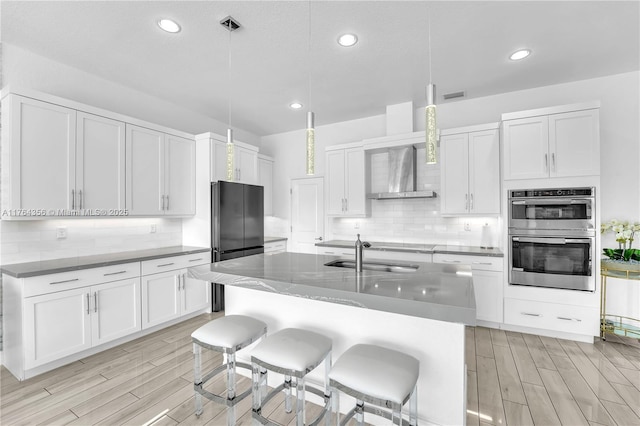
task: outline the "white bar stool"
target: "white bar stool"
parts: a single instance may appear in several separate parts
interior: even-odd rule
[[[329,418],[330,396],[328,374],[331,364],[331,358],[332,340],[318,333],[300,329],[288,328],[279,331],[269,336],[253,349],[251,359],[253,370],[252,380],[253,392],[253,411],[252,416],[255,424],[274,424],[262,415],[262,407],[274,396],[280,391],[285,390],[285,410],[288,414],[292,411],[291,402],[291,396],[292,376],[296,378],[296,425],[301,426],[305,424],[305,376],[324,361],[325,367],[325,389],[322,390],[309,386],[307,390],[323,398],[325,403],[323,411],[309,425],[317,425],[324,416],[328,425]],[[266,369],[284,375],[284,382],[266,395],[266,382],[267,376]]]
[[[236,396],[236,382],[235,377],[236,367],[251,369],[249,364],[236,362],[235,356],[237,351],[251,344],[267,334],[267,325],[263,322],[253,318],[241,315],[229,315],[211,321],[192,332],[194,363],[195,414],[199,417],[202,413],[202,396],[216,402],[227,406],[227,425],[231,426],[236,424],[235,405],[251,393],[251,388]],[[201,363],[201,347],[226,354],[227,361],[202,377]],[[223,396],[214,394],[204,389],[204,384],[218,374],[226,370],[227,394]]]
[[[397,351],[374,345],[358,344],[350,348],[340,356],[329,373],[329,380],[337,425],[344,425],[355,415],[357,425],[364,425],[364,412],[374,414],[391,420],[393,424],[417,425],[417,389],[416,385],[419,374],[419,362],[416,358]],[[339,396],[337,390],[356,398],[356,406],[348,412],[345,418],[340,422],[339,403]],[[409,421],[402,419],[402,408],[409,400]],[[390,412],[376,407],[389,408]],[[378,406],[372,408],[364,403]]]

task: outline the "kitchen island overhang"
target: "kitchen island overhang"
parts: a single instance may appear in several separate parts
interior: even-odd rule
[[[418,383],[419,416],[422,422],[437,424],[465,424],[466,418],[465,325],[475,325],[475,303],[471,271],[468,266],[421,263],[413,263],[419,268],[414,272],[386,272],[366,270],[358,273],[353,269],[324,266],[328,262],[338,259],[334,256],[288,253],[257,255],[188,269],[189,276],[201,280],[225,285],[226,306],[225,313],[250,315],[267,322],[270,334],[285,327],[305,328],[325,334],[333,340],[333,361],[355,343],[369,343],[387,346],[414,356],[420,360],[420,377]],[[314,371],[310,376],[310,382],[322,383],[323,376]],[[341,408],[348,408],[348,403],[341,403]]]

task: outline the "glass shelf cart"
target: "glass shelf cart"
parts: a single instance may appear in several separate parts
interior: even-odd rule
[[[640,339],[640,319],[611,314],[606,314],[607,277],[640,281],[640,263],[617,261],[606,259],[602,259],[601,264],[601,302],[600,311],[601,315],[600,328],[600,336],[602,340],[606,340],[606,333],[614,333],[618,335],[623,336]]]

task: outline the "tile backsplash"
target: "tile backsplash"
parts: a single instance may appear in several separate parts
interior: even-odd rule
[[[362,218],[332,218],[328,219],[327,239],[354,239],[357,233],[361,233],[361,238],[374,241],[437,244],[446,244],[480,246],[483,226],[488,224],[493,247],[501,247],[501,219],[497,217],[448,217],[440,215],[440,206],[441,200],[439,196],[435,198],[372,200],[370,217]],[[424,162],[426,153],[424,148],[417,149],[416,190],[432,190],[440,194],[440,164],[428,165]],[[388,153],[376,153],[371,155],[371,192],[388,192]]]
[[[36,220],[30,221],[0,221],[0,264],[9,264],[90,255],[182,245],[182,220],[178,218],[172,219],[156,218],[119,219]],[[67,236],[63,239],[57,239],[58,228],[65,228]]]

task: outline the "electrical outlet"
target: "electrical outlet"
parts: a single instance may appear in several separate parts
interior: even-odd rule
[[[359,229],[360,227],[360,225],[358,221],[356,221],[354,225],[354,229]]]
[[[67,228],[65,227],[57,227],[56,238],[59,239],[66,239],[67,237]]]
[[[150,227],[150,233],[156,233],[156,231],[157,229],[155,224],[152,224]]]
[[[464,225],[464,230],[467,231],[471,231],[471,226],[469,222],[465,222]]]

